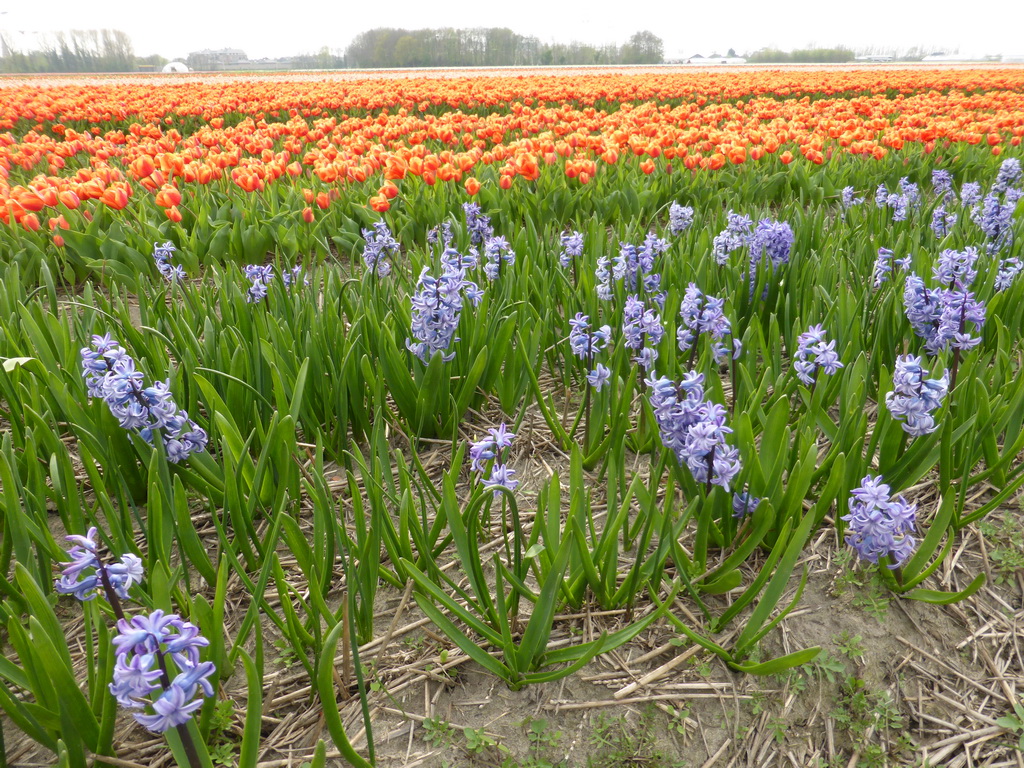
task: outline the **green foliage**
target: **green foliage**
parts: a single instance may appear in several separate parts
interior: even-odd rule
[[[868,206],[840,213],[833,200],[847,182],[863,195],[906,174],[923,181],[937,160],[910,150],[878,161],[845,154],[826,167],[800,162],[785,170],[743,164],[707,174],[644,174],[624,162],[605,166],[585,187],[548,172],[507,192],[484,186],[478,199],[519,256],[495,282],[473,266],[486,298],[463,309],[451,360],[421,361],[407,350],[413,295],[421,269],[437,274],[440,253],[426,241],[426,230],[446,218],[457,233],[454,247],[468,253],[458,190],[419,184],[384,219],[402,242],[390,276],[369,275],[360,260],[361,229],[379,220],[351,192],[305,230],[290,225],[300,190],[276,188],[243,200],[225,182],[199,191],[187,227],[171,229],[102,209],[67,233],[63,251],[13,227],[0,228],[0,451],[0,616],[9,650],[0,661],[0,709],[12,727],[73,768],[111,756],[116,710],[109,695],[112,617],[100,601],[67,608],[83,618],[79,636],[70,637],[52,585],[66,536],[97,526],[104,553],[140,555],[147,571],[132,600],[178,612],[202,627],[224,691],[245,690],[245,703],[211,700],[196,721],[214,763],[251,768],[258,762],[267,672],[263,630],[271,630],[270,665],[288,669],[319,697],[328,734],[348,763],[373,763],[372,728],[366,757],[350,744],[342,710],[355,695],[370,726],[367,697],[388,695],[379,673],[366,691],[358,649],[379,638],[379,587],[410,588],[443,658],[459,652],[513,688],[560,679],[663,621],[680,645],[698,645],[694,669],[709,676],[712,655],[734,671],[774,677],[795,669],[840,690],[832,717],[855,734],[874,727],[889,740],[863,755],[868,763],[904,753],[902,712],[849,671],[864,655],[864,638],[838,635],[831,654],[814,647],[767,659],[762,641],[798,606],[808,578],[804,551],[831,519],[843,540],[849,493],[867,473],[882,474],[898,493],[935,479],[936,504],[918,510],[917,549],[899,570],[855,565],[848,550],[835,554],[835,590],[882,621],[893,598],[942,604],[971,597],[982,575],[954,594],[927,588],[968,524],[980,522],[997,579],[1006,581],[1023,567],[1021,526],[1008,514],[998,527],[985,517],[1011,503],[1024,486],[1023,282],[996,293],[991,258],[975,288],[989,310],[982,342],[957,360],[958,383],[936,416],[939,431],[911,439],[884,406],[897,353],[925,351],[902,312],[902,275],[876,286],[870,278],[878,246],[894,246],[928,276],[938,250],[977,244],[969,220],[936,243],[925,205],[898,223]],[[743,467],[729,490],[700,483],[662,442],[644,371],[620,343],[602,352],[611,379],[600,392],[586,385],[590,367],[568,351],[569,320],[579,312],[620,332],[631,287],[617,282],[608,301],[595,298],[595,265],[651,232],[670,241],[659,267],[665,293],[657,371],[678,382],[685,371],[703,375],[708,399],[722,407]],[[93,333],[118,337],[150,380],[166,380],[177,401],[210,435],[209,451],[174,466],[140,435],[120,429],[105,404],[88,400],[78,354]],[[557,456],[559,465],[526,477],[520,491],[484,491],[466,453],[482,415],[505,420],[520,436],[512,461]],[[731,208],[791,222],[797,243],[788,265],[750,269],[750,252],[740,250],[721,266],[708,256]],[[722,300],[743,353],[720,364],[704,340],[685,356],[676,345],[680,296],[690,282]],[[598,717],[592,736],[598,766],[662,762],[649,713],[637,722]],[[826,326],[845,367],[807,388],[791,372],[799,334],[816,322]],[[240,263],[265,261],[270,251],[277,269],[304,266],[310,286],[273,284],[261,304],[250,303]],[[459,740],[448,723],[429,719],[422,726],[432,747],[457,745],[480,761],[509,758],[483,729],[467,729]],[[530,766],[561,766],[564,735],[540,719],[525,723]],[[172,285],[158,280],[148,252],[156,236],[173,236],[192,279]],[[981,145],[948,162],[960,183],[994,175],[995,158]],[[618,630],[586,639],[570,614],[591,608],[626,612]],[[695,225],[677,237],[666,233],[666,208],[676,199],[695,206]],[[567,269],[559,265],[560,234],[575,226],[585,230],[584,254]],[[734,517],[731,493],[742,489],[763,501],[745,520]],[[654,56],[659,40],[638,32],[629,56]],[[505,51],[520,43],[505,30],[489,30],[487,45]],[[395,55],[418,56],[412,34],[396,29]],[[670,732],[688,738],[685,707],[670,716]],[[927,364],[936,372],[955,363],[945,351]],[[1004,727],[1022,730],[1017,709]],[[781,743],[785,723],[768,720]],[[325,744],[310,765],[325,765]]]

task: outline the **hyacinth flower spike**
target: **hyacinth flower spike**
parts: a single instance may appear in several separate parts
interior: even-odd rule
[[[60,594],[71,594],[84,603],[101,594],[109,602],[117,620],[118,635],[113,638],[116,657],[110,692],[121,706],[133,710],[135,720],[152,732],[162,733],[175,728],[188,762],[194,768],[203,765],[188,725],[193,713],[203,705],[203,697],[213,697],[214,691],[209,679],[216,669],[213,662],[200,662],[199,649],[209,645],[209,641],[200,635],[199,628],[175,615],[166,615],[159,609],[148,615],[125,616],[121,601],[129,598],[129,588],[141,581],[144,574],[141,560],[133,554],[123,555],[117,563],[106,563],[100,558],[96,527],[91,527],[84,536],[70,535],[66,537],[73,545],[66,551],[71,559],[63,568],[54,588]],[[179,671],[172,680],[166,660],[168,656]],[[152,706],[153,714],[143,712],[147,706]]]
[[[161,438],[168,460],[175,464],[188,458],[191,454],[205,451],[208,438],[206,432],[188,417],[187,412],[178,408],[169,389],[168,382],[157,382],[145,387],[143,374],[136,370],[135,362],[120,345],[108,335],[92,336],[91,347],[81,348],[81,360],[89,397],[103,399],[112,413],[124,429],[136,432],[141,438],[152,445],[155,433]]]
[[[884,559],[898,582],[902,585],[901,568],[914,552],[917,545],[914,535],[916,524],[916,505],[910,503],[902,496],[892,496],[889,486],[882,482],[882,476],[867,475],[862,481],[862,485],[852,491],[848,504],[850,513],[840,518],[850,524],[845,540],[856,552],[860,558],[876,564]]]

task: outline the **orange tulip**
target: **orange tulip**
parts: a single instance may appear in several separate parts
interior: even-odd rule
[[[168,208],[176,206],[181,203],[182,197],[181,192],[174,185],[166,184],[161,189],[155,198],[156,205],[164,208]]]
[[[141,180],[147,178],[156,170],[156,166],[152,158],[148,155],[142,155],[130,164],[130,170],[132,174],[137,180]]]
[[[166,209],[165,212],[166,217],[171,221],[175,223],[180,223],[182,219],[182,215],[177,206],[173,205]]]
[[[384,176],[386,180],[400,180],[405,178],[409,166],[406,163],[403,159],[397,156],[392,156],[387,161]]]
[[[470,176],[464,181],[464,186],[468,194],[472,196],[476,195],[479,191],[481,186],[480,182],[474,177]]]
[[[317,194],[315,199],[317,207],[322,210],[328,208],[330,204],[330,198],[326,192],[321,192]]]
[[[655,169],[655,165],[653,161],[648,159],[640,163],[640,169],[644,174],[649,175],[653,173]]]
[[[102,182],[97,179],[93,179],[86,182],[78,187],[78,197],[82,199],[100,199],[104,193],[105,188]]]
[[[28,213],[21,218],[21,224],[26,230],[37,231],[40,229],[40,223],[38,218],[35,213]]]
[[[792,153],[787,150],[782,153],[779,157],[779,159],[782,163],[787,165],[793,161],[794,157]]]
[[[53,237],[54,244],[58,247],[64,247],[65,243],[64,238],[58,234]]]
[[[127,185],[117,183],[104,190],[100,198],[101,202],[115,210],[120,210],[126,207],[129,201],[129,194]]]
[[[314,213],[311,207],[305,207],[302,212],[302,218],[304,222],[308,224],[312,224],[314,220]]]
[[[397,185],[390,181],[386,181],[385,184],[380,187],[379,194],[382,195],[389,200],[393,199],[398,196],[399,192]]]
[[[11,189],[11,197],[17,201],[25,210],[33,212],[39,212],[47,205],[41,196],[34,190],[21,187],[15,187]]]
[[[378,194],[378,195],[371,197],[369,202],[373,210],[379,213],[383,213],[390,209],[390,200],[382,194]]]

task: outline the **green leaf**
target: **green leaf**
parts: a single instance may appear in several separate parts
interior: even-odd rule
[[[738,671],[759,676],[779,674],[784,671],[810,662],[819,655],[821,649],[818,646],[798,651],[765,662],[754,664],[743,664],[733,663],[728,666]]]
[[[915,589],[905,593],[904,597],[938,605],[949,605],[965,599],[977,592],[985,583],[986,577],[985,573],[980,573],[965,589],[958,592],[951,592],[923,589]]]
[[[736,642],[737,654],[741,656],[752,643],[787,588],[791,574],[809,536],[814,523],[813,515],[808,513],[794,532],[785,552],[779,561],[775,572]]]
[[[338,642],[345,627],[345,622],[338,622],[325,638],[316,677],[316,687],[321,703],[324,720],[331,737],[343,758],[356,768],[374,768],[369,762],[355,751],[347,737],[337,704],[334,683],[335,660]]]
[[[16,357],[14,358],[3,358],[2,363],[3,369],[7,372],[13,372],[17,367],[25,365],[32,361],[36,360],[36,358],[26,357]]]
[[[237,768],[256,768],[261,738],[263,688],[257,668],[250,656],[242,649],[240,653],[246,673],[248,693],[245,721]]]
[[[421,609],[434,624],[467,655],[483,667],[500,678],[511,684],[516,682],[512,679],[511,670],[497,659],[487,653],[476,643],[455,626],[452,622],[421,594],[417,593],[414,596]]]
[[[697,585],[702,593],[715,595],[727,593],[739,587],[742,582],[742,575],[739,569],[725,572],[713,581]]]

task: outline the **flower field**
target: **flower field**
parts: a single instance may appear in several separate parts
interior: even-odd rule
[[[258,78],[0,81],[0,767],[433,765],[570,766],[596,765],[1024,766],[1024,523],[1020,499],[1024,489],[1024,68],[950,70],[849,68],[447,76]]]

